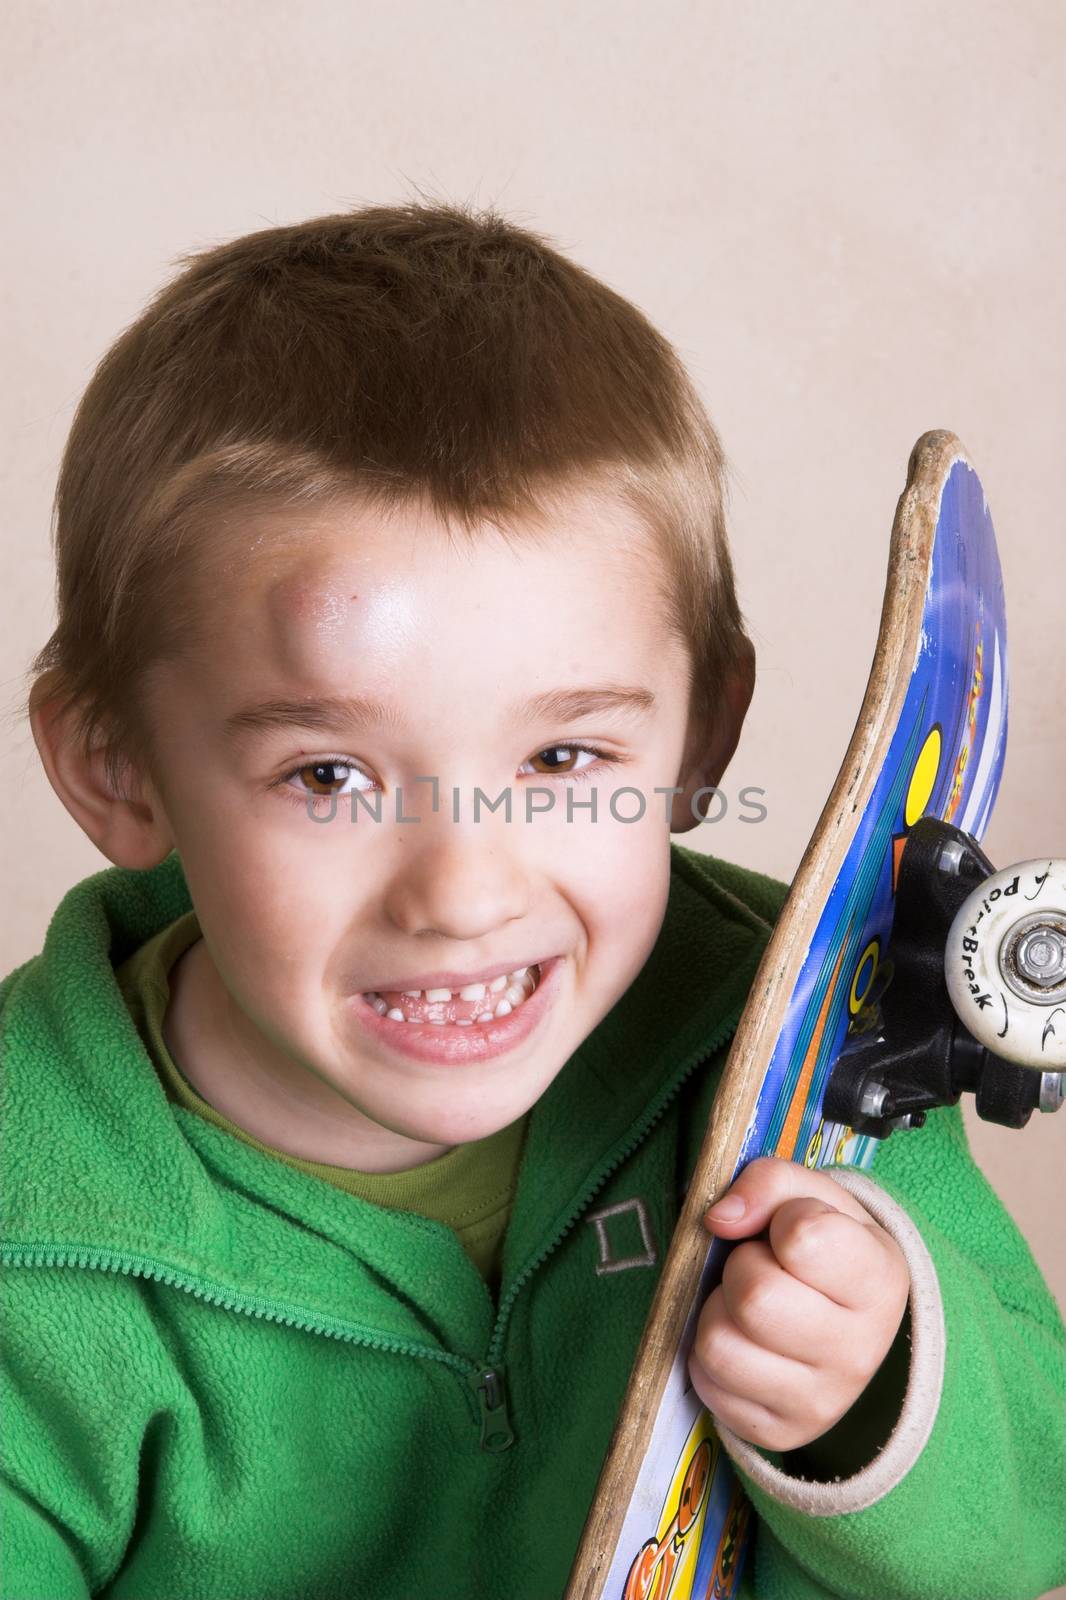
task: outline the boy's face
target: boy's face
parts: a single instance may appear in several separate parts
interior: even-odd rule
[[[690,792],[715,781],[739,730],[748,691],[734,684],[718,735],[688,725],[689,655],[668,631],[656,582],[658,556],[635,515],[615,502],[573,493],[531,539],[510,545],[490,528],[470,542],[418,507],[383,514],[357,502],[309,513],[245,514],[239,527],[241,555],[204,594],[207,647],[155,670],[149,700],[156,754],[150,804],[158,856],[177,846],[205,939],[187,954],[169,1034],[177,1059],[208,1099],[261,1140],[303,1158],[370,1170],[400,1170],[504,1127],[529,1109],[642,969],[661,928],[669,886],[669,798],[654,789],[688,785],[674,806],[674,829],[691,825]],[[537,988],[497,1019],[502,988],[451,1003],[399,991],[450,988],[543,963]],[[265,704],[355,700],[365,704],[292,723],[239,716]],[[624,785],[645,799],[642,820],[617,820],[609,800]],[[490,801],[510,790],[511,822],[503,807],[474,816],[475,789]],[[640,813],[637,794],[617,799],[618,818]],[[381,821],[352,799],[355,791],[381,806]]]

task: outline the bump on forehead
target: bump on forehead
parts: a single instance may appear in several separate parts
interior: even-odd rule
[[[265,596],[271,644],[283,667],[298,673],[314,670],[341,643],[359,609],[359,577],[354,565],[312,554],[268,585]]]

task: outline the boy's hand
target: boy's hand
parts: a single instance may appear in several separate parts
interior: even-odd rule
[[[693,1386],[709,1410],[739,1436],[759,1446],[786,1451],[808,1444],[841,1419],[863,1392],[893,1344],[908,1302],[909,1270],[897,1244],[846,1191],[827,1176],[775,1157],[754,1160],[704,1219],[709,1231],[726,1240],[747,1239],[729,1253],[721,1282],[703,1307],[689,1364]]]

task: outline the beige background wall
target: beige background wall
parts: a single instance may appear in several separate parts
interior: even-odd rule
[[[425,189],[443,198],[491,201],[546,234],[640,305],[681,349],[720,429],[735,472],[732,527],[741,591],[761,659],[756,700],[730,781],[764,786],[770,815],[762,827],[709,826],[683,841],[790,876],[836,772],[863,689],[876,627],[891,516],[913,439],[934,425],[960,433],[981,470],[1001,540],[1012,630],[1012,726],[1007,775],[986,849],[997,862],[1066,848],[1063,618],[1066,367],[1066,9],[1060,0],[704,0],[526,0],[415,0],[386,7],[349,0],[185,0],[179,5],[126,0],[8,0],[4,19],[7,248],[2,265],[6,330],[0,695],[17,705],[20,675],[52,627],[49,509],[59,457],[76,400],[103,350],[168,274],[176,254],[260,227]],[[36,952],[55,902],[76,879],[104,864],[46,786],[27,727],[0,729],[5,762],[0,839],[7,913],[0,936],[0,971]],[[1017,1135],[975,1126],[974,1149],[1066,1301],[1066,1254],[1060,1250],[1066,1113]]]

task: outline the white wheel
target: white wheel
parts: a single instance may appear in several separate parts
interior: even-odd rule
[[[944,956],[948,993],[962,1022],[977,1041],[994,1054],[1021,1065],[1048,1073],[1066,1070],[1066,860],[1042,858],[1013,866],[990,876],[962,903],[949,932]]]

